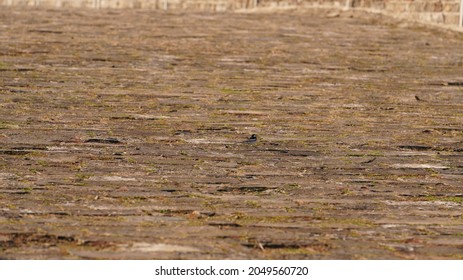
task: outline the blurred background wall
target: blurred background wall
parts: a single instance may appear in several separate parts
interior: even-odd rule
[[[413,20],[456,26],[461,25],[461,4],[463,0],[0,0],[0,5],[9,6],[37,6],[60,7],[105,8],[143,8],[147,9],[184,10],[224,11],[231,10],[244,9],[265,8],[267,9],[300,6],[348,8],[366,9],[372,11],[384,12],[390,14],[407,18]]]

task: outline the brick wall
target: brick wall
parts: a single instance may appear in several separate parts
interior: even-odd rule
[[[460,17],[460,0],[352,0],[352,7],[368,8],[385,11],[397,15],[406,17],[410,19],[454,25],[458,25]]]
[[[296,5],[345,8],[347,7],[354,8],[358,8],[376,11],[382,11],[394,15],[406,18],[413,20],[458,26],[460,22],[460,0],[259,0],[259,7],[273,7],[277,6],[282,7],[292,5]]]
[[[93,8],[133,8],[156,9],[169,9],[174,10],[183,9],[200,10],[219,11],[232,10],[242,8],[249,8],[255,0],[0,0],[0,6],[39,6],[56,7]]]
[[[414,20],[457,26],[460,24],[460,0],[0,0],[0,5],[16,5],[60,7],[82,7],[105,8],[138,8],[161,9],[183,9],[198,10],[221,11],[260,7],[277,7],[300,6],[331,7],[344,8],[348,6],[352,8],[357,8],[381,11],[391,14],[408,18]]]

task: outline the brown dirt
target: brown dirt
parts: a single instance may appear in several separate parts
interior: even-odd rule
[[[463,35],[413,26],[376,15],[326,12],[313,10],[247,14],[233,13],[180,13],[128,10],[61,10],[1,8],[0,19],[0,257],[18,259],[145,259],[248,259],[463,259]],[[242,143],[252,134],[258,134],[257,143]]]

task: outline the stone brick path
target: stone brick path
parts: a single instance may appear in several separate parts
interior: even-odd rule
[[[223,13],[169,13],[128,10],[58,10],[1,8],[0,13],[0,258],[65,259],[83,258],[176,259],[274,259],[463,259],[463,35],[415,27],[378,16],[349,12],[338,14],[314,10],[255,14]],[[243,143],[252,134],[258,135],[256,143]]]

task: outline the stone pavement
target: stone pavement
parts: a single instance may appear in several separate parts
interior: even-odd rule
[[[69,10],[2,8],[0,12],[0,257],[8,259],[153,259],[463,259],[463,34],[423,28],[376,15],[347,12],[335,14],[322,10],[305,10],[268,13],[187,13],[131,10]],[[252,144],[244,141],[254,133],[259,139]]]

